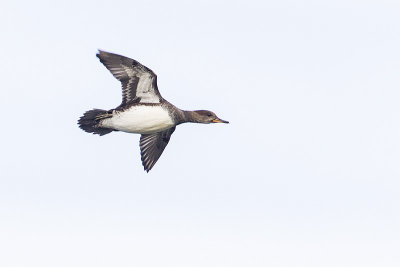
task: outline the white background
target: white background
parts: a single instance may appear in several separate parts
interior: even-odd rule
[[[16,266],[302,266],[306,267],[337,266],[400,266],[400,122],[400,3],[396,1],[281,1],[46,1],[4,1],[0,10],[1,57],[0,66],[1,145],[0,160],[0,266]],[[100,138],[86,133],[77,128],[76,122],[83,112],[92,108],[110,109],[119,105],[121,98],[120,85],[94,56],[98,48],[135,58],[158,73],[158,83],[162,96],[182,109],[210,109],[223,119],[231,121],[229,125],[183,125],[178,127],[160,160],[149,174],[142,171],[137,135],[116,132]]]

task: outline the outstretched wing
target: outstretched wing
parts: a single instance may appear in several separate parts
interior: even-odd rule
[[[128,104],[133,102],[148,103],[159,103],[162,98],[158,90],[157,83],[157,76],[153,71],[136,61],[132,59],[119,55],[99,50],[97,56],[100,60],[113,75],[117,79],[122,83],[122,105]]]
[[[149,172],[155,164],[163,152],[169,141],[172,134],[175,130],[175,126],[164,131],[152,134],[142,134],[140,140],[141,158],[145,171]]]

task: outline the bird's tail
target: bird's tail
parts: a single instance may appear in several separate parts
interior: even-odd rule
[[[89,133],[97,134],[101,136],[109,133],[113,131],[113,129],[105,128],[100,126],[102,120],[108,118],[112,117],[112,114],[109,113],[105,110],[98,109],[94,109],[88,111],[83,114],[78,121],[78,124],[81,129]]]

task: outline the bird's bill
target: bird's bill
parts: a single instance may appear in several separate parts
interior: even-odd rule
[[[229,123],[229,121],[222,120],[218,118],[215,119],[211,122],[218,123]]]

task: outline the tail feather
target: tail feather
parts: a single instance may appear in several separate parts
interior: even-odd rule
[[[88,111],[83,114],[78,121],[78,124],[81,129],[89,133],[97,134],[101,136],[109,133],[113,131],[113,129],[105,128],[100,126],[101,120],[112,117],[111,113],[110,115],[106,110],[97,109],[93,109],[93,110]]]

